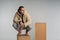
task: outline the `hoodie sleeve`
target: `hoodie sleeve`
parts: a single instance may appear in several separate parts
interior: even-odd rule
[[[27,22],[23,24],[25,24],[25,27],[31,24],[31,18],[29,14],[26,14]]]
[[[17,24],[20,20],[21,22],[21,18],[18,16],[17,11],[13,19],[13,22],[14,20]]]

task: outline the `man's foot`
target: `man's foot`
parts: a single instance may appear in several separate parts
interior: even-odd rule
[[[21,30],[18,30],[18,35],[21,35]]]
[[[21,33],[16,34],[19,35],[21,35]]]
[[[27,33],[24,35],[29,36],[29,34]]]

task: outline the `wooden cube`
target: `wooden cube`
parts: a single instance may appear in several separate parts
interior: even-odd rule
[[[30,36],[28,35],[29,36],[23,35],[17,35],[17,40],[30,40]]]

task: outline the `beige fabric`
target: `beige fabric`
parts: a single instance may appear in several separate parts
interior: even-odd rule
[[[25,27],[28,26],[29,24],[31,24],[31,18],[30,15],[27,12],[24,13],[23,20],[25,25]],[[19,21],[22,21],[21,17],[19,16],[20,15],[19,12],[16,12],[15,16],[14,17],[13,21],[15,21],[16,23],[19,23]],[[18,15],[19,14],[19,15]]]

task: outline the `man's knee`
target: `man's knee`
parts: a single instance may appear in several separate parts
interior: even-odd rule
[[[30,30],[32,29],[28,26],[27,25],[26,30],[30,31],[28,30]]]

